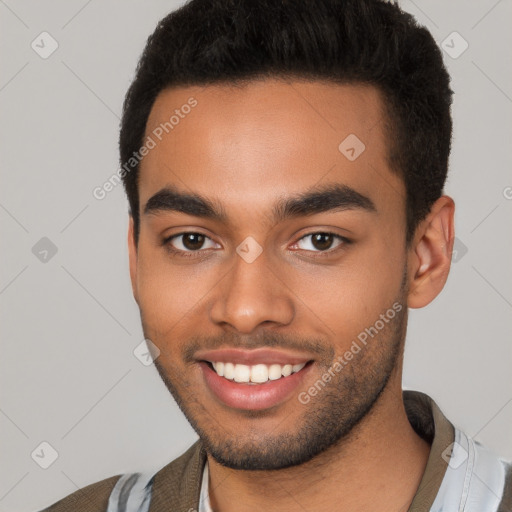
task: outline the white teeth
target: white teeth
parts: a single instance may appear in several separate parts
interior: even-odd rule
[[[281,372],[283,377],[286,377],[292,374],[293,366],[289,364],[283,366]]]
[[[227,362],[229,363],[224,363],[224,374],[223,376],[228,379],[233,380],[234,376],[234,367],[233,363],[231,363]]]
[[[252,376],[250,378],[251,382],[258,383],[262,383],[267,381],[269,374],[268,367],[263,364],[259,364],[251,367],[250,375]]]
[[[237,364],[235,365],[234,374],[234,378],[235,382],[249,382],[250,379],[251,369],[249,366],[241,364]]]
[[[275,364],[267,365],[263,364],[259,364],[252,366],[241,364],[235,364],[228,362],[212,362],[212,365],[218,375],[227,379],[240,383],[264,383],[270,380],[276,380],[290,375],[299,371],[304,367],[306,363],[302,363],[294,365],[288,364],[283,365]]]
[[[269,379],[271,380],[275,380],[280,379],[282,375],[281,366],[277,364],[271,364],[269,368]]]

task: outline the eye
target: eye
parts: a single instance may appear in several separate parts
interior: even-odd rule
[[[325,252],[332,253],[345,244],[349,244],[350,240],[334,233],[326,232],[317,232],[315,233],[311,233],[304,236],[294,245],[301,249],[316,252]],[[304,244],[304,246],[300,247],[301,242],[305,241],[310,240]],[[339,242],[332,248],[334,242]]]
[[[182,255],[187,256],[192,255],[187,253],[199,252],[200,249],[206,249],[215,248],[216,244],[208,237],[200,233],[192,232],[186,232],[177,234],[165,239],[163,243],[172,253],[185,253]],[[209,246],[205,247],[206,241],[210,242]]]
[[[179,256],[190,257],[200,256],[202,249],[206,249],[219,248],[217,244],[207,236],[201,233],[195,232],[183,232],[171,236],[164,239],[162,245],[166,246],[170,252]],[[350,240],[340,235],[329,232],[316,232],[305,235],[296,242],[292,248],[297,248],[311,252],[320,253],[319,257],[324,253],[331,254],[346,244],[351,244]],[[338,243],[333,248],[334,242]]]

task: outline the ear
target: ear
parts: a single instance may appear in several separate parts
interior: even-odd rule
[[[454,217],[455,205],[453,199],[447,196],[443,195],[433,204],[429,214],[420,224],[416,230],[409,252],[408,270],[411,277],[409,284],[408,307],[413,308],[421,308],[430,303],[442,290],[446,282],[450,268],[454,237]]]
[[[137,261],[138,257],[137,252],[137,246],[135,241],[134,228],[134,224],[133,217],[130,215],[129,221],[128,236],[129,269],[133,295],[138,304],[137,277]]]

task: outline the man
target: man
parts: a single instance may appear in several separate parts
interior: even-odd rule
[[[160,376],[200,438],[186,453],[155,473],[118,475],[86,487],[45,510],[52,511],[312,511],[452,511],[483,512],[512,510],[512,466],[453,426],[432,399],[423,393],[402,390],[401,377],[408,308],[423,308],[441,292],[449,271],[454,234],[454,201],[442,193],[448,166],[452,125],[450,80],[433,37],[395,4],[377,0],[327,0],[312,2],[281,0],[193,0],[163,19],[150,37],[125,100],[120,139],[121,171],[130,205],[129,252],[133,294],[140,308],[143,330]]]

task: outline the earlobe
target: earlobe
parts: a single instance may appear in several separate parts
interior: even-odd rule
[[[129,264],[130,277],[131,281],[133,296],[138,304],[137,279],[137,246],[135,241],[134,230],[134,223],[133,218],[131,215],[129,219],[128,237],[127,242],[128,242]]]
[[[455,206],[453,200],[447,196],[442,196],[433,205],[428,216],[418,227],[415,237],[411,246],[409,258],[409,274],[413,278],[409,284],[408,307],[413,308],[421,308],[430,303],[441,291],[446,283],[451,263],[454,235],[454,212]]]

